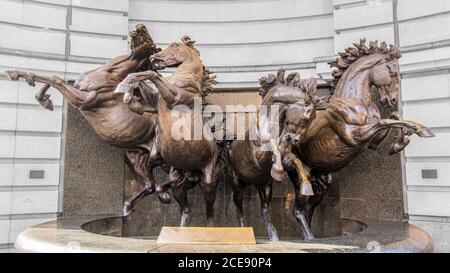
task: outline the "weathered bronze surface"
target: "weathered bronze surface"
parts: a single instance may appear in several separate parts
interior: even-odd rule
[[[158,114],[157,155],[161,157],[165,162],[171,166],[169,174],[169,181],[157,188],[158,192],[164,192],[170,188],[174,198],[180,206],[182,216],[180,226],[186,226],[189,222],[191,210],[188,202],[187,191],[199,184],[204,194],[206,207],[206,214],[208,226],[213,226],[214,207],[215,197],[221,171],[220,162],[220,149],[214,140],[209,140],[202,135],[200,140],[194,139],[195,121],[195,110],[185,115],[177,106],[182,105],[193,109],[195,98],[204,98],[215,83],[214,77],[210,73],[203,65],[198,51],[194,46],[195,42],[185,35],[180,42],[174,43],[164,50],[154,55],[150,58],[152,66],[157,69],[163,69],[167,67],[177,67],[171,76],[164,78],[152,70],[130,74],[118,87],[118,91],[127,94],[131,92],[135,86],[148,85],[143,80],[149,80],[154,84],[160,95],[157,108]],[[184,115],[192,121],[189,134],[192,139],[183,138],[179,140],[174,139],[172,132],[173,125]]]
[[[402,56],[399,49],[393,46],[387,47],[386,43],[371,42],[367,47],[363,38],[360,42],[340,53],[340,57],[329,64],[337,69],[333,72],[334,79],[332,85],[334,91],[325,110],[317,112],[316,117],[308,128],[303,140],[295,145],[295,154],[310,168],[312,185],[314,190],[314,196],[302,196],[298,201],[298,214],[308,222],[303,226],[305,240],[313,238],[309,231],[309,227],[315,207],[319,204],[326,193],[331,181],[331,173],[339,171],[348,164],[366,149],[377,149],[393,128],[401,129],[401,137],[392,145],[391,154],[400,152],[408,145],[412,134],[416,134],[421,137],[430,137],[434,136],[431,130],[420,124],[412,121],[400,120],[398,113],[393,113],[390,119],[382,119],[378,108],[372,100],[372,90],[378,90],[381,101],[391,107],[398,103],[398,96],[400,75],[398,59]],[[289,176],[292,181],[298,179],[295,170],[291,170]]]
[[[259,128],[255,129],[257,133],[257,140],[248,139],[249,131],[245,140],[234,140],[230,146],[230,158],[228,179],[232,185],[234,202],[237,210],[237,216],[240,226],[245,226],[243,219],[243,189],[249,185],[255,186],[258,190],[261,203],[261,217],[267,228],[269,238],[273,241],[278,241],[277,232],[270,219],[269,208],[272,197],[272,180],[282,181],[284,177],[284,165],[292,165],[302,179],[292,180],[294,182],[303,184],[303,194],[313,195],[309,179],[303,164],[292,153],[292,147],[291,142],[300,142],[315,113],[315,107],[312,97],[316,89],[316,82],[314,78],[307,81],[301,81],[298,73],[292,73],[285,78],[284,70],[280,69],[277,76],[271,74],[260,79],[261,85],[260,94],[263,98],[262,105],[267,106],[279,105],[279,121],[272,120],[267,111],[258,115],[260,121]],[[281,134],[279,140],[271,138],[265,138],[264,135],[271,135],[267,130],[275,122],[279,123]],[[300,184],[294,186],[301,188]],[[269,149],[264,149],[267,144]],[[296,194],[301,194],[299,190]]]
[[[123,215],[128,215],[139,200],[155,191],[163,203],[170,202],[169,189],[180,207],[181,215],[180,227],[188,225],[192,213],[188,201],[188,191],[198,184],[203,192],[206,206],[207,226],[213,226],[215,194],[221,178],[226,178],[232,187],[239,226],[244,227],[242,201],[244,187],[255,186],[258,190],[261,202],[261,216],[271,240],[278,240],[277,232],[271,221],[269,213],[273,181],[282,181],[286,173],[295,189],[295,204],[293,213],[306,241],[315,238],[310,230],[311,220],[315,209],[325,196],[331,182],[331,173],[339,171],[367,149],[377,149],[393,129],[400,130],[400,137],[392,145],[391,154],[400,152],[409,144],[411,135],[416,134],[421,137],[433,137],[433,133],[423,125],[412,121],[402,120],[396,112],[388,119],[381,118],[380,111],[372,99],[372,94],[377,89],[381,102],[393,107],[398,101],[400,73],[398,60],[401,56],[399,49],[382,43],[372,42],[367,46],[364,40],[347,49],[330,65],[334,67],[331,97],[318,98],[316,94],[317,84],[314,79],[302,80],[297,72],[286,76],[281,68],[276,75],[271,74],[260,79],[262,106],[279,106],[280,111],[275,119],[266,112],[258,112],[259,126],[254,126],[257,138],[229,141],[211,138],[203,133],[199,140],[195,138],[196,112],[183,110],[178,106],[184,106],[189,110],[194,110],[197,99],[204,105],[206,95],[214,90],[215,76],[203,65],[199,52],[194,46],[195,42],[187,36],[163,50],[157,48],[144,25],[138,24],[131,34],[131,53],[114,58],[99,68],[83,73],[73,86],[56,76],[48,77],[17,70],[5,71],[11,80],[22,78],[33,87],[37,81],[45,84],[36,95],[38,102],[46,109],[53,110],[53,104],[47,92],[50,87],[57,89],[69,103],[78,109],[102,140],[114,146],[126,149],[126,162],[134,174],[143,177],[144,183],[136,195],[125,201]],[[190,138],[175,139],[172,130],[181,115],[191,121],[189,129]],[[168,181],[156,183],[151,170],[160,165],[169,175]],[[281,133],[279,137],[269,137],[267,129],[277,123]],[[175,66],[173,74],[164,78],[156,71]],[[202,129],[207,123],[201,118]]]
[[[112,59],[99,68],[83,73],[73,86],[56,76],[48,77],[17,70],[9,70],[5,72],[12,81],[23,77],[29,85],[34,86],[37,81],[45,84],[36,95],[37,101],[46,109],[53,110],[53,104],[47,92],[51,86],[62,94],[65,100],[79,110],[101,139],[112,145],[126,149],[126,163],[134,173],[143,177],[145,184],[137,195],[124,203],[124,215],[128,214],[136,201],[155,190],[155,184],[152,172],[153,167],[163,163],[151,157],[155,148],[155,139],[157,123],[157,115],[149,111],[145,112],[141,108],[151,106],[155,102],[148,99],[145,106],[135,100],[128,100],[126,105],[122,94],[113,93],[117,86],[129,73],[148,70],[150,66],[149,57],[158,51],[155,44],[150,36],[146,27],[142,24],[138,24],[135,30],[130,32],[131,42],[131,50],[130,54],[117,57]],[[170,197],[166,194],[160,194],[161,200],[169,203]]]

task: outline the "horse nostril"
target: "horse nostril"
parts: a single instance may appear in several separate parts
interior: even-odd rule
[[[396,104],[395,103],[397,102],[397,98],[392,98],[392,103]]]

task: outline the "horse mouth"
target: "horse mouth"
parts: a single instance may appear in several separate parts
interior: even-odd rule
[[[154,56],[150,57],[150,62],[152,69],[159,70],[161,70],[168,66],[167,65],[164,59],[157,57]]]
[[[388,107],[392,108],[394,106],[390,99],[388,98],[386,98],[382,101],[384,101],[384,104],[388,105]]]
[[[377,87],[378,91],[379,91],[381,104],[386,105],[390,108],[393,108],[396,104],[397,103],[397,99],[396,97],[392,97],[390,96],[388,91],[386,90],[390,87],[388,86],[381,86]]]

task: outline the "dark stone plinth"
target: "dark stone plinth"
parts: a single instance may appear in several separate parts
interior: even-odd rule
[[[112,147],[101,141],[77,110],[69,107],[67,127],[65,165],[63,215],[69,216],[120,214],[122,210],[123,199],[129,197],[139,189],[139,182],[134,179],[123,161],[123,151]],[[394,134],[377,151],[367,150],[348,166],[333,176],[333,182],[325,199],[316,210],[312,228],[317,237],[338,235],[341,228],[340,218],[347,218],[365,220],[390,220],[401,221],[403,217],[403,198],[400,155],[389,156],[388,149]],[[155,196],[149,196],[136,205],[136,210],[129,218],[130,224],[124,227],[123,234],[150,234],[157,235],[162,226],[178,226],[180,218],[179,209],[175,201],[169,205],[161,204]],[[292,209],[294,198],[292,185],[288,182],[274,184],[273,201],[271,207],[272,220],[281,238],[299,238],[298,226],[292,215]],[[215,226],[236,226],[235,208],[232,199],[232,193],[227,183],[221,183],[218,190],[215,206]],[[260,200],[255,189],[249,188],[246,193],[244,204],[246,226],[252,226],[257,237],[266,238],[266,230],[259,217]],[[189,194],[189,202],[192,208],[192,218],[189,226],[206,226],[203,194],[197,186]],[[159,181],[167,180],[165,174],[157,170],[156,175]],[[391,110],[381,107],[383,116],[387,117]]]
[[[156,196],[152,195],[142,200],[138,203],[134,212],[127,217],[127,224],[123,226],[124,236],[157,236],[163,226],[179,226],[180,213],[178,204],[173,200],[171,204],[162,204]],[[270,209],[273,223],[277,230],[280,238],[299,238],[300,232],[297,222],[292,213],[294,204],[294,197],[293,188],[289,180],[282,183],[275,183],[273,197]],[[339,199],[333,185],[330,194],[326,197],[314,216],[313,227],[316,237],[338,235],[340,227],[340,218]],[[214,225],[218,227],[227,227],[238,226],[235,208],[232,198],[232,192],[230,186],[225,182],[221,182],[218,188],[215,209]],[[248,187],[245,192],[244,205],[244,221],[247,226],[253,226],[256,237],[266,238],[267,234],[266,228],[260,218],[260,201],[256,188]],[[192,210],[189,226],[206,226],[205,207],[204,197],[201,188],[197,186],[188,193],[188,200]],[[126,181],[126,185],[131,185],[134,191],[138,184],[127,171],[126,177],[131,180]],[[162,180],[168,179],[161,170],[155,170],[155,176]],[[125,193],[130,192],[130,188],[125,187]]]
[[[123,150],[112,147],[101,141],[92,128],[85,120],[79,111],[69,105],[68,110],[65,144],[64,179],[63,215],[68,216],[111,214],[121,213],[122,210],[123,198],[124,165]]]

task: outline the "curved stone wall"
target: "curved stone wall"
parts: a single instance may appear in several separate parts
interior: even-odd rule
[[[186,1],[160,0],[155,1],[131,0],[129,11],[129,29],[133,28],[137,22],[144,22],[150,29],[152,35],[159,46],[164,47],[172,42],[179,40],[183,35],[188,34],[196,41],[205,65],[218,74],[219,88],[232,89],[240,89],[250,87],[256,87],[258,78],[270,71],[274,71],[283,66],[290,70],[298,70],[303,77],[315,76],[315,67],[314,58],[333,55],[334,51],[333,36],[334,32],[331,0],[306,0],[302,1],[292,0],[266,0],[230,1],[222,0],[206,1],[202,0]]]
[[[260,103],[255,91],[260,76],[276,71],[281,65],[290,71],[299,71],[302,77],[329,78],[330,70],[326,62],[336,53],[363,37],[372,40],[376,39],[399,45],[404,53],[401,62],[402,78],[402,101],[400,109],[404,117],[422,122],[432,127],[437,137],[426,140],[415,138],[404,154],[404,198],[380,196],[386,202],[400,203],[405,200],[404,208],[396,207],[395,216],[406,212],[410,220],[423,227],[435,237],[437,250],[449,249],[447,232],[450,227],[449,183],[450,157],[450,4],[447,0],[167,0],[0,0],[0,69],[18,68],[45,74],[56,74],[69,80],[76,78],[80,73],[97,66],[108,58],[127,52],[127,32],[138,22],[146,23],[159,47],[164,47],[187,33],[196,41],[205,64],[219,76],[218,93],[213,96],[216,102],[235,104]],[[55,216],[62,210],[62,182],[71,183],[79,174],[62,176],[64,165],[71,155],[64,155],[67,108],[61,97],[52,90],[55,106],[53,113],[43,110],[34,100],[33,96],[37,89],[29,87],[23,82],[10,82],[0,71],[0,184],[0,248],[10,246],[18,233],[25,227]],[[341,206],[357,207],[353,196],[347,196]],[[435,171],[438,178],[423,178],[422,170]],[[45,171],[44,179],[32,179],[31,171]],[[109,156],[105,161],[121,160],[120,151]],[[117,203],[115,208],[96,206],[105,212],[113,212],[122,205]],[[71,206],[63,208],[68,212],[79,212],[79,208]],[[393,213],[380,209],[380,214],[390,219]],[[79,193],[69,198],[94,197]],[[75,125],[72,129],[81,132]],[[92,178],[99,174],[92,172]]]

